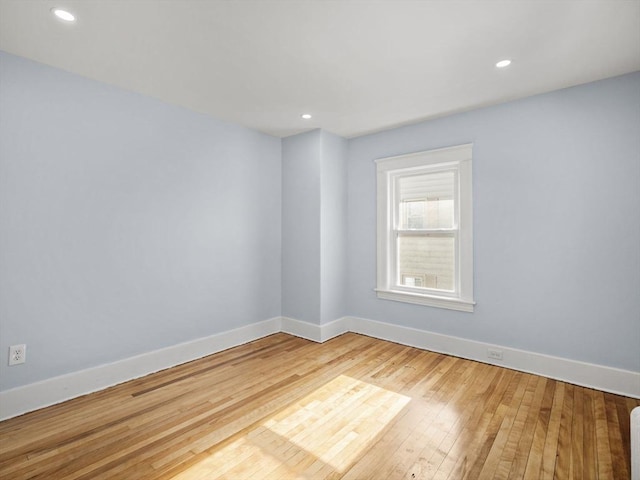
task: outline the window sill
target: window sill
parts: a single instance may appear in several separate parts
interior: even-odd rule
[[[415,304],[435,307],[467,312],[473,312],[475,303],[476,302],[454,298],[442,297],[397,291],[376,289],[377,297],[382,299]]]

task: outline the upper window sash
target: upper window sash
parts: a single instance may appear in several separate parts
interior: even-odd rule
[[[445,166],[441,165],[433,166],[424,166],[413,168],[410,173],[406,169],[389,171],[389,182],[392,186],[391,196],[393,204],[393,219],[392,223],[396,231],[409,230],[443,230],[444,228],[426,228],[416,229],[402,228],[403,217],[401,211],[401,206],[402,202],[401,195],[400,180],[408,177],[448,172],[453,173],[453,190],[452,194],[453,206],[453,213],[452,226],[445,229],[458,229],[459,221],[459,162],[454,162]],[[421,199],[417,198],[413,201],[418,201],[422,200],[428,202],[428,198]]]

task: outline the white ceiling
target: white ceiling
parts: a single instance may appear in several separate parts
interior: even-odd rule
[[[0,0],[0,49],[12,53],[277,136],[286,136],[317,127],[348,137],[630,72],[640,70],[640,0],[504,0],[422,0],[407,1],[253,0]],[[50,14],[53,6],[70,9],[78,18],[76,24],[63,24]],[[495,61],[511,57],[514,63],[504,71],[494,68]],[[301,120],[300,113],[313,113],[313,120]]]

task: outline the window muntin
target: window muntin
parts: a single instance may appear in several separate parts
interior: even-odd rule
[[[396,300],[468,311],[473,311],[472,284],[471,184],[471,145],[456,147],[378,160],[378,280],[377,291],[380,298]]]

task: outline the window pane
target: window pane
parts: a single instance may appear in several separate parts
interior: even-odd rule
[[[402,177],[398,180],[400,208],[400,229],[415,229],[452,228],[454,224],[454,204],[455,182],[455,172],[450,171],[432,173]]]
[[[398,279],[401,285],[413,287],[429,288],[454,291],[455,255],[455,240],[453,236],[399,236],[398,241],[398,253],[399,275]]]

